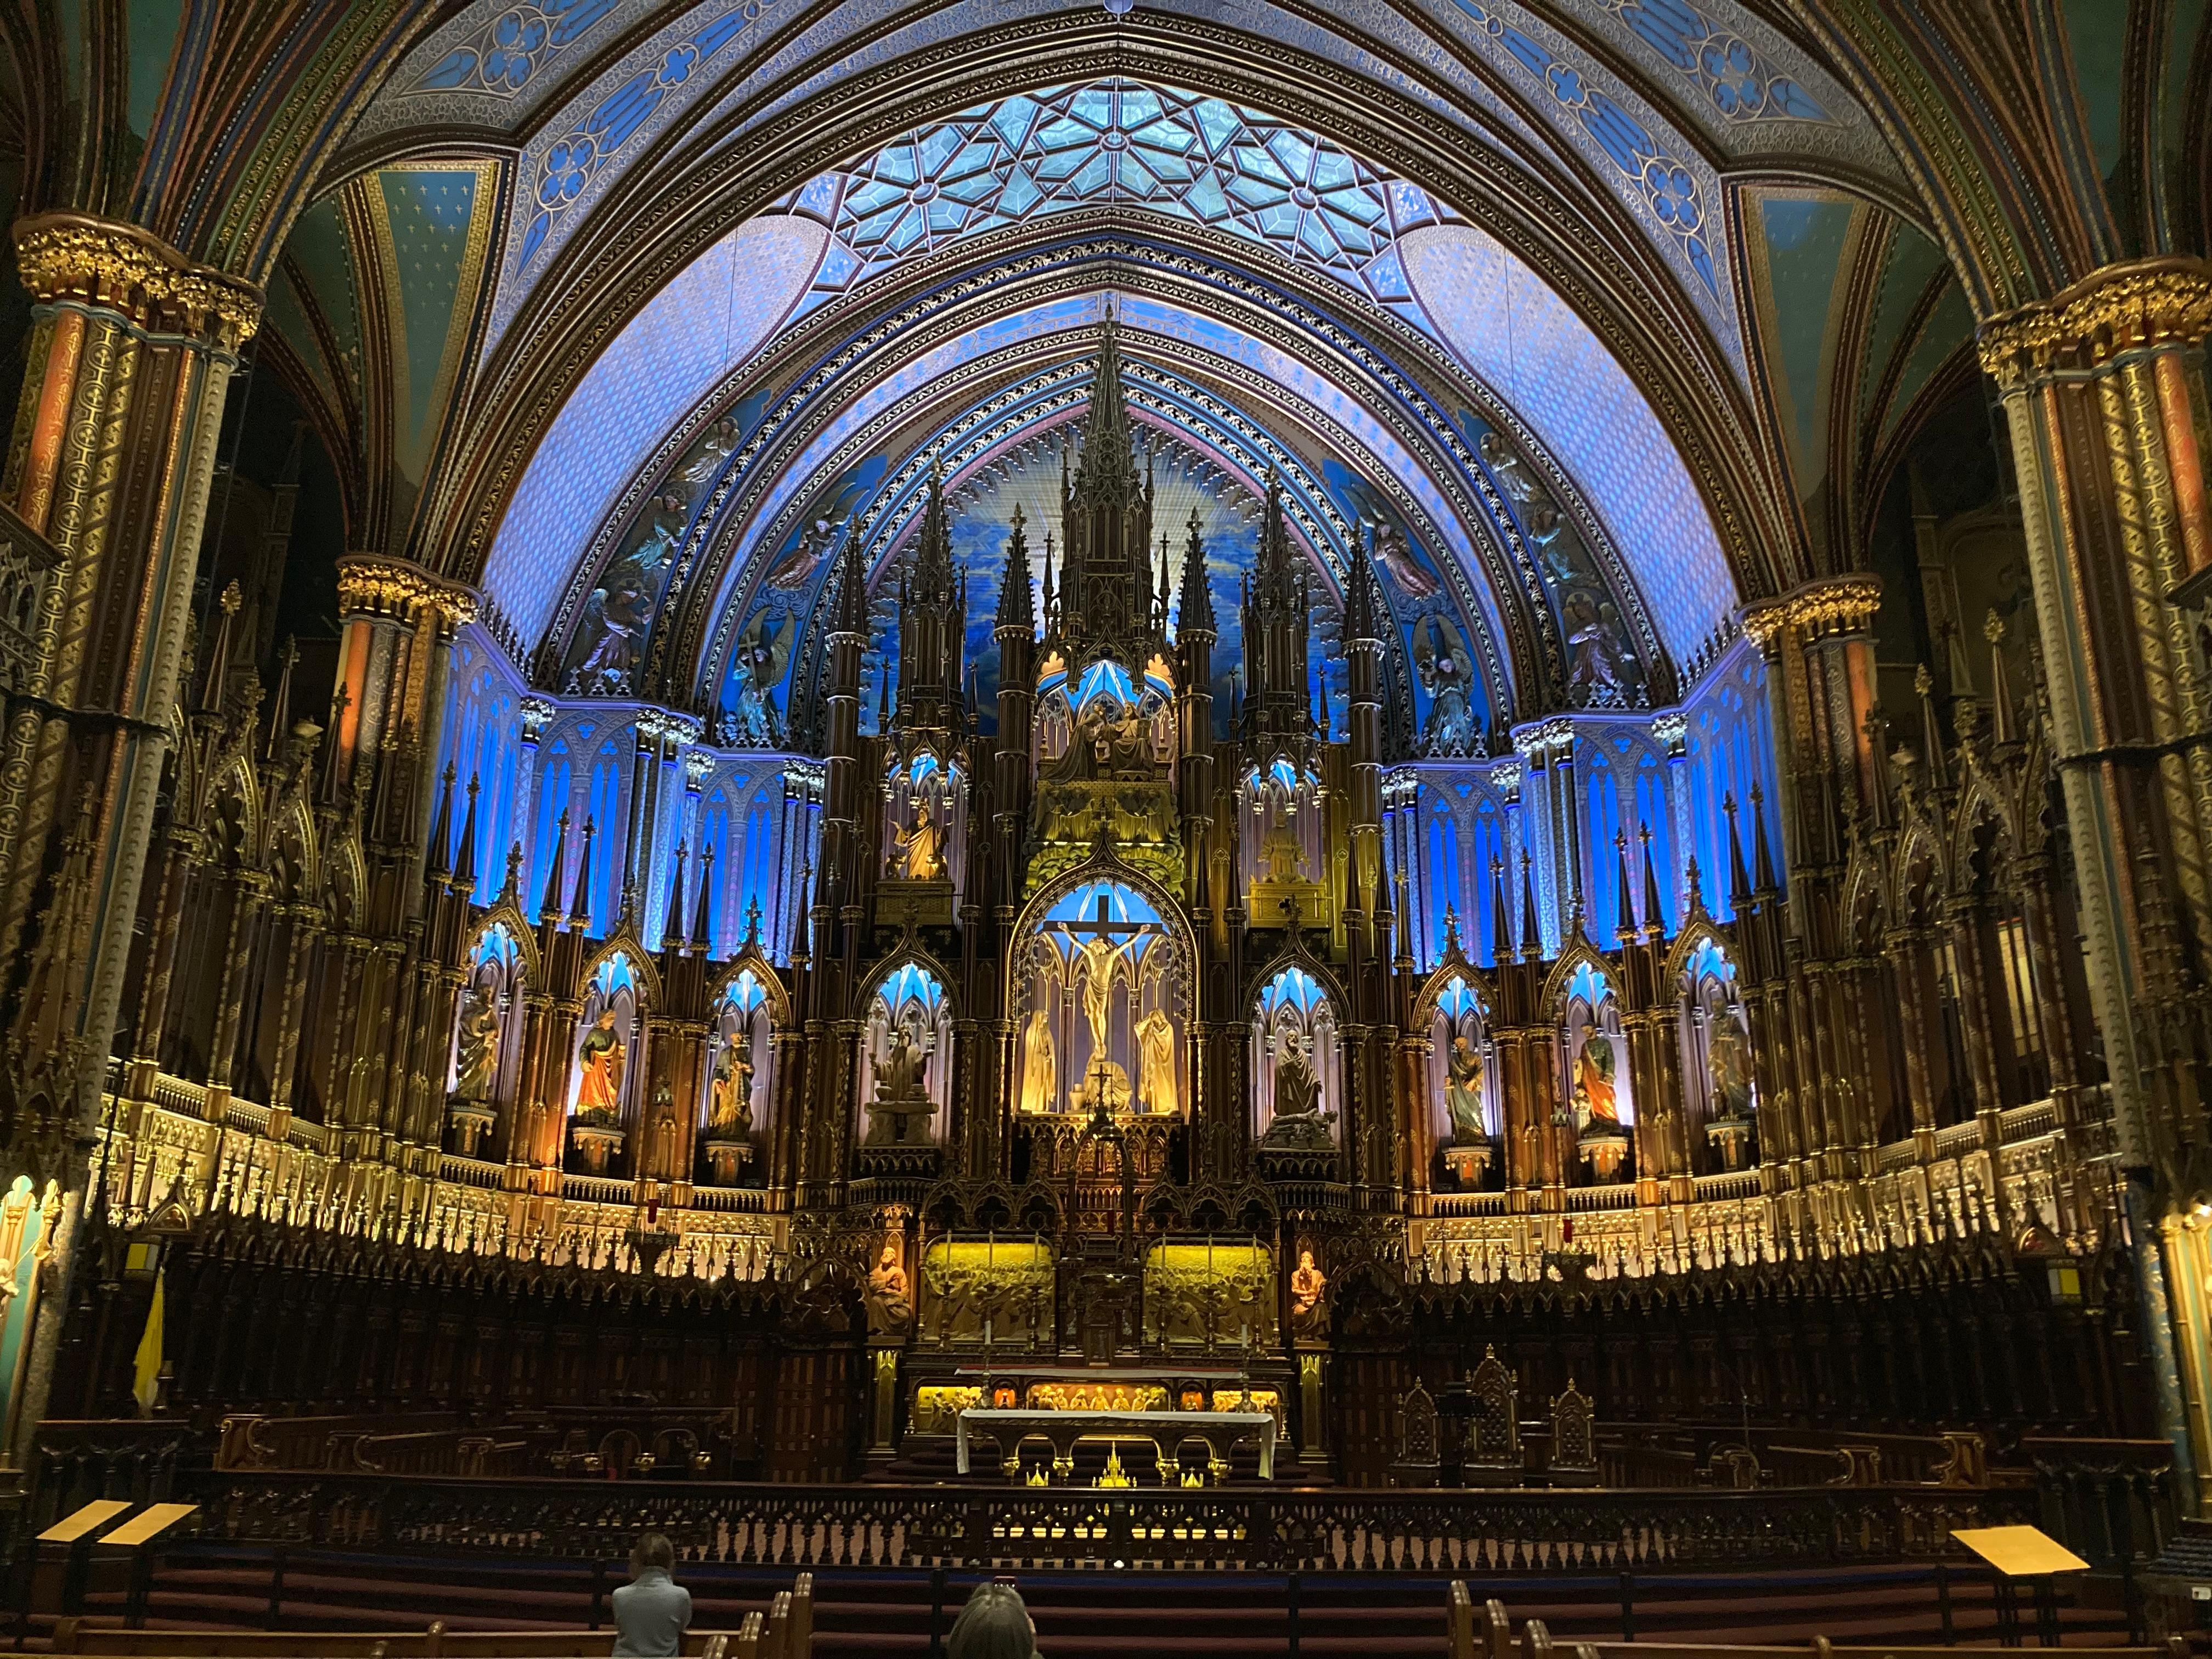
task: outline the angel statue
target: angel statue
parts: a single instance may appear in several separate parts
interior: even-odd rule
[[[747,623],[736,642],[732,673],[732,704],[726,727],[738,740],[765,747],[782,742],[782,723],[775,702],[775,688],[781,683],[796,632],[788,617],[763,608]]]
[[[1455,1145],[1472,1145],[1487,1139],[1480,1102],[1484,1066],[1481,1054],[1465,1034],[1455,1036],[1448,1060],[1447,1103]]]
[[[1470,699],[1468,663],[1464,644],[1455,626],[1447,619],[1432,614],[1417,623],[1414,638],[1415,665],[1419,681],[1432,700],[1423,742],[1430,754],[1469,754],[1476,748],[1477,734]]]
[[[472,987],[465,994],[460,1021],[456,1081],[451,1097],[457,1100],[481,1102],[491,1099],[499,1059],[500,1019],[496,993],[484,987]]]

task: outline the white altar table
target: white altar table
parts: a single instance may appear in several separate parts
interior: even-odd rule
[[[1228,1474],[1230,1449],[1240,1440],[1256,1436],[1260,1445],[1259,1478],[1271,1480],[1278,1429],[1275,1417],[1266,1412],[1010,1409],[969,1407],[958,1413],[956,1439],[957,1468],[963,1475],[969,1472],[970,1432],[991,1435],[1000,1446],[1002,1469],[1009,1480],[1020,1479],[1019,1445],[1029,1437],[1047,1439],[1054,1448],[1053,1479],[1065,1482],[1072,1474],[1073,1447],[1081,1441],[1143,1440],[1153,1445],[1164,1469],[1169,1466],[1181,1443],[1188,1439],[1202,1440],[1209,1448],[1208,1478],[1217,1485]]]

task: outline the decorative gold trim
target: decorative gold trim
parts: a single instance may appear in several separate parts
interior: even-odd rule
[[[422,609],[433,609],[454,625],[475,619],[478,598],[472,589],[441,580],[416,565],[404,562],[362,557],[343,560],[338,569],[338,588],[342,609],[346,612],[405,613]]]
[[[1882,586],[1877,576],[1861,573],[1807,584],[1785,595],[1746,606],[1738,617],[1745,632],[1762,650],[1785,629],[1795,628],[1813,635],[1863,626],[1879,610]]]
[[[137,226],[57,212],[19,220],[15,228],[19,270],[26,288],[42,303],[70,297],[116,309],[136,324],[206,337],[234,352],[253,336],[264,310],[264,295],[253,284],[196,264]]]
[[[1977,333],[1982,368],[2005,390],[2013,390],[2036,374],[2047,373],[2064,357],[2094,368],[2126,350],[2166,346],[2193,347],[2212,334],[2212,265],[2194,258],[2165,257],[2106,267],[2051,300],[1992,318]]]

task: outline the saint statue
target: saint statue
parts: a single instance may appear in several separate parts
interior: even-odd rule
[[[909,1031],[902,1025],[892,1028],[884,1057],[878,1070],[877,1093],[879,1100],[902,1101],[918,1097],[926,1092],[922,1074],[925,1058],[921,1051],[915,1046]]]
[[[620,1115],[620,1097],[626,1058],[623,1039],[616,1030],[616,1010],[611,1003],[601,1007],[593,1027],[587,1032],[579,1050],[580,1084],[575,1110],[580,1117],[598,1115],[610,1121]]]
[[[1047,1113],[1057,1106],[1057,1076],[1055,1048],[1048,1014],[1043,1007],[1033,1009],[1024,1031],[1022,1083],[1019,1099],[1022,1110]]]
[[[1483,1056],[1464,1033],[1457,1036],[1448,1056],[1447,1103],[1455,1145],[1470,1145],[1487,1139],[1481,1110],[1480,1093],[1483,1073]]]
[[[1588,1034],[1577,1061],[1574,1093],[1577,1103],[1583,1109],[1583,1127],[1585,1133],[1618,1131],[1620,1125],[1616,1107],[1615,1058],[1611,1040],[1601,1031],[1593,1030]]]
[[[1276,1121],[1316,1118],[1320,1112],[1321,1086],[1299,1034],[1288,1030],[1282,1036],[1275,1071],[1273,1115]]]
[[[1327,1275],[1316,1266],[1310,1249],[1300,1249],[1298,1264],[1291,1277],[1292,1322],[1294,1329],[1302,1333],[1310,1332],[1319,1322],[1328,1285]]]
[[[1282,884],[1305,878],[1305,854],[1295,828],[1295,819],[1286,815],[1278,816],[1263,836],[1259,851],[1267,868],[1266,880]]]
[[[941,848],[943,835],[933,815],[930,796],[924,794],[915,800],[913,824],[897,833],[894,865],[903,879],[917,881],[936,880],[945,872]]]
[[[868,1144],[880,1146],[909,1144],[925,1139],[927,1121],[934,1116],[935,1107],[929,1099],[924,1074],[927,1055],[903,1024],[890,1028],[886,1050],[876,1067],[875,1099],[869,1108],[872,1119]]]
[[[1739,1118],[1747,1115],[1751,1095],[1751,1079],[1747,1038],[1740,1014],[1732,1006],[1721,1009],[1713,1024],[1709,1043],[1708,1058],[1715,1098],[1724,1115]]]
[[[908,1279],[900,1261],[896,1241],[886,1238],[878,1261],[869,1273],[863,1301],[871,1334],[901,1335],[911,1324],[913,1314]]]
[[[742,1030],[719,1052],[710,1081],[708,1134],[714,1139],[737,1140],[749,1137],[752,1125],[751,1098],[754,1066],[750,1057],[750,1033]]]
[[[453,1099],[483,1103],[492,1099],[499,1056],[500,1022],[496,993],[488,988],[472,987],[465,996],[459,1025],[456,1078]]]
[[[1139,1024],[1136,1033],[1139,1051],[1141,1097],[1146,1110],[1171,1115],[1179,1109],[1171,1023],[1163,1011],[1155,1007]]]

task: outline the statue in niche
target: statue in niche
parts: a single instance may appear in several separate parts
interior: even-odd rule
[[[1708,1063],[1716,1102],[1725,1116],[1739,1118],[1748,1116],[1751,1096],[1751,1076],[1747,1036],[1738,1012],[1730,1006],[1720,1009],[1712,1024],[1708,1049]]]
[[[616,1029],[616,1011],[611,1003],[601,1007],[593,1027],[587,1032],[579,1050],[580,1084],[576,1106],[577,1117],[588,1122],[611,1125],[618,1119],[626,1056],[623,1039]]]
[[[1564,605],[1567,641],[1571,652],[1569,684],[1588,705],[1623,701],[1624,658],[1618,611],[1609,599],[1600,599],[1587,590],[1570,592]]]
[[[733,742],[771,747],[783,740],[783,726],[775,702],[775,689],[781,684],[797,629],[787,617],[763,609],[749,621],[735,644],[732,675],[732,702],[725,727],[726,738]]]
[[[1042,1112],[1054,1110],[1057,1104],[1057,1075],[1055,1047],[1048,1014],[1042,1006],[1031,1011],[1024,1032],[1022,1085],[1019,1098],[1023,1110]]]
[[[915,799],[913,823],[897,833],[892,862],[896,873],[907,880],[925,881],[939,879],[944,873],[945,866],[941,850],[943,834],[933,816],[933,801],[926,793]]]
[[[1447,1103],[1455,1145],[1470,1145],[1486,1140],[1486,1135],[1482,1116],[1480,1097],[1484,1065],[1480,1052],[1465,1034],[1456,1036],[1447,1059],[1448,1073]]]
[[[1425,566],[1401,528],[1388,522],[1376,527],[1372,541],[1374,562],[1387,571],[1401,591],[1415,602],[1425,599],[1439,592],[1439,581]]]
[[[732,1041],[724,1044],[717,1056],[710,1083],[708,1131],[713,1139],[730,1140],[742,1139],[750,1135],[752,1127],[751,1097],[755,1068],[750,1054],[750,1033],[741,1029]]]
[[[924,1073],[927,1055],[903,1024],[891,1028],[887,1048],[876,1070],[875,1100],[868,1106],[872,1120],[867,1142],[874,1146],[918,1144],[926,1138],[925,1127],[936,1110],[928,1096]]]
[[[1301,1249],[1297,1265],[1291,1277],[1292,1327],[1296,1334],[1316,1334],[1325,1316],[1325,1304],[1328,1285],[1328,1276],[1316,1266],[1311,1249]]]
[[[1620,1127],[1617,1108],[1615,1052],[1610,1038],[1602,1031],[1592,1030],[1586,1036],[1576,1063],[1573,1098],[1579,1126],[1584,1133],[1617,1133]]]
[[[871,1335],[902,1336],[912,1325],[913,1311],[908,1277],[901,1263],[896,1240],[886,1237],[878,1261],[869,1273],[863,1301]]]
[[[678,1166],[677,1154],[678,1133],[672,1088],[665,1079],[656,1090],[651,1149],[646,1172],[664,1178],[673,1178]]]
[[[1262,838],[1259,852],[1266,867],[1266,879],[1272,883],[1285,883],[1304,879],[1306,873],[1305,853],[1297,832],[1295,817],[1285,812],[1277,815]]]
[[[453,1099],[483,1103],[492,1099],[498,1063],[501,1022],[495,991],[487,987],[471,987],[465,995],[459,1024],[458,1060]]]
[[[1474,752],[1479,738],[1471,702],[1468,659],[1458,629],[1448,619],[1431,614],[1416,625],[1413,655],[1418,678],[1432,701],[1423,738],[1424,748],[1431,754],[1460,755]]]
[[[1285,1030],[1280,1036],[1275,1066],[1273,1119],[1261,1144],[1276,1148],[1326,1149],[1330,1144],[1328,1126],[1334,1115],[1322,1110],[1321,1082],[1313,1065],[1307,1041],[1296,1030]]]
[[[1141,1097],[1147,1111],[1171,1115],[1179,1110],[1171,1023],[1162,1009],[1155,1007],[1139,1022],[1135,1031],[1139,1050]]]

